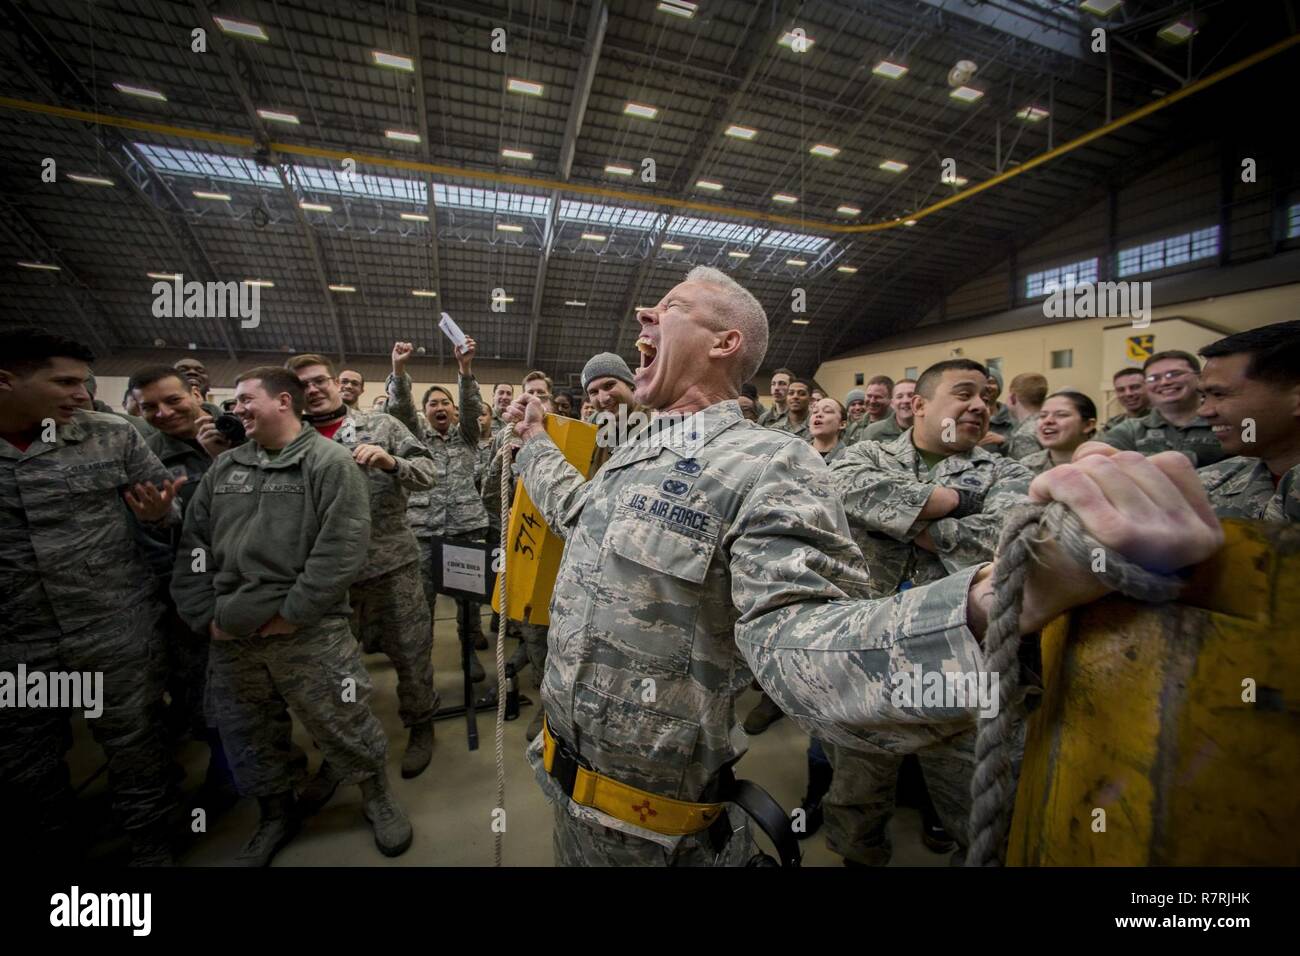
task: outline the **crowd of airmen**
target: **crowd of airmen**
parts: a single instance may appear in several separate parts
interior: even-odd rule
[[[1043,375],[1016,375],[1003,405],[1001,375],[965,358],[941,362],[900,383],[878,375],[840,402],[784,369],[773,375],[766,409],[750,382],[766,352],[767,316],[745,289],[715,270],[697,269],[653,308],[640,310],[639,368],[603,352],[583,368],[581,401],[557,394],[542,371],[496,386],[485,404],[472,369],[476,343],[457,348],[458,387],[431,386],[414,405],[407,342],[395,343],[383,397],[361,410],[362,375],[314,354],[240,373],[230,411],[208,403],[208,373],[195,358],[135,371],[122,415],[90,396],[92,355],[83,345],[33,328],[0,334],[0,586],[0,670],[103,672],[104,713],[87,724],[106,753],[115,814],[140,865],[172,862],[179,805],[172,749],[187,732],[208,743],[212,759],[193,802],[213,811],[256,796],[260,823],[233,862],[262,867],[343,784],[359,784],[378,850],[392,857],[410,848],[413,830],[387,779],[388,742],[373,709],[363,652],[386,654],[396,668],[398,712],[409,735],[399,765],[403,778],[420,775],[433,759],[432,607],[441,588],[440,546],[498,539],[502,457],[566,545],[546,628],[520,624],[512,672],[531,667],[543,699],[528,730],[530,764],[555,808],[555,859],[561,864],[736,865],[756,856],[746,825],[722,786],[752,736],[787,714],[809,732],[807,796],[794,816],[804,837],[825,818],[829,845],[850,864],[884,864],[899,765],[914,754],[923,779],[923,839],[935,850],[964,849],[975,723],[972,715],[896,714],[878,700],[890,673],[914,665],[977,669],[993,552],[1006,514],[1035,497],[1069,501],[1087,525],[1099,496],[1123,512],[1165,499],[1159,516],[1136,522],[1151,539],[1115,541],[1120,552],[1147,556],[1156,540],[1171,571],[1206,556],[1222,537],[1210,515],[1293,521],[1300,510],[1300,322],[1228,336],[1199,353],[1163,352],[1114,376],[1123,413],[1101,424],[1093,401],[1074,389],[1050,393]],[[70,744],[68,711],[0,708],[0,808],[12,845],[46,858],[83,853],[65,756]],[[544,414],[667,413],[602,449],[586,481],[544,434]],[[1027,591],[1024,630],[1106,591],[1060,556]],[[459,639],[485,649],[482,604],[456,598]],[[291,742],[292,713],[322,753],[317,771],[305,780],[306,756]],[[751,682],[764,693],[742,722],[734,702]]]

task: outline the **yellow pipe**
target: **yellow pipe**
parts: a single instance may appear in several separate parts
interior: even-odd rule
[[[1300,32],[1251,55],[1173,93],[1152,102],[993,177],[901,218],[878,223],[853,225],[737,208],[692,200],[625,191],[606,187],[455,167],[289,143],[271,142],[269,148],[280,154],[337,160],[352,159],[359,165],[364,164],[440,176],[569,193],[640,204],[647,204],[778,224],[838,234],[860,235],[896,228],[906,220],[918,220],[967,199],[1118,130],[1212,86],[1300,44]],[[68,108],[1,96],[0,107],[122,128],[252,149],[257,143],[251,138]]]

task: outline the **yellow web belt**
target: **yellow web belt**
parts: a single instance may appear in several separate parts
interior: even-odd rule
[[[592,808],[627,823],[669,836],[681,836],[706,830],[719,818],[726,806],[721,803],[692,803],[664,797],[619,782],[580,765],[570,751],[553,734],[544,718],[543,725],[544,746],[543,750],[544,768],[563,788],[568,797],[579,805]]]

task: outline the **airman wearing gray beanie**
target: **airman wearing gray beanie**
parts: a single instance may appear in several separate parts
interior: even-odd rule
[[[617,354],[605,351],[590,358],[584,367],[581,376],[581,381],[584,391],[588,388],[591,382],[606,377],[613,377],[626,383],[630,386],[635,387],[633,374],[625,360]]]
[[[854,388],[848,392],[844,403],[846,407],[856,401],[865,401],[866,399],[865,390],[858,388]]]

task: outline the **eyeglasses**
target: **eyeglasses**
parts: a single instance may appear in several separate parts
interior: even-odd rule
[[[1159,375],[1155,374],[1146,375],[1145,379],[1148,384],[1155,384],[1161,381],[1172,381],[1186,376],[1196,374],[1189,370],[1171,370]]]

